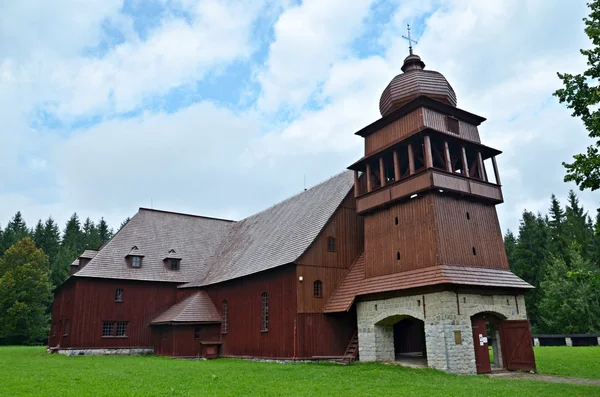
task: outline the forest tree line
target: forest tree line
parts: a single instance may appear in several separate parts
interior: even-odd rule
[[[69,277],[71,264],[86,249],[98,249],[115,234],[102,217],[97,223],[88,218],[82,222],[76,213],[71,216],[62,230],[51,217],[45,221],[39,220],[35,226],[30,228],[24,220],[21,213],[17,212],[4,228],[0,227],[0,344],[16,344],[41,342],[46,338],[49,329],[52,299],[52,291]]]
[[[517,236],[509,230],[504,237],[505,247],[511,270],[517,275],[535,287],[525,295],[527,312],[534,333],[562,334],[567,333],[600,333],[600,209],[593,220],[580,203],[575,193],[570,191],[564,208],[553,194],[547,214],[535,213],[525,210],[522,215]]]

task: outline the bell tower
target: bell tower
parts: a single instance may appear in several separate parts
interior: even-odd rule
[[[530,328],[526,315],[524,292],[533,287],[510,272],[495,206],[504,202],[496,158],[501,152],[482,144],[478,129],[484,118],[457,107],[457,95],[442,73],[425,69],[424,61],[412,51],[412,41],[409,36],[411,50],[398,75],[385,87],[379,102],[381,118],[357,132],[365,141],[364,156],[348,168],[354,170],[354,192],[357,213],[364,217],[364,252],[354,263],[326,307],[326,313],[347,310],[356,302],[360,361],[388,361],[419,358],[427,366],[455,373],[486,373],[491,371],[489,348],[493,348],[496,368],[535,370]]]
[[[442,74],[425,69],[425,63],[411,51],[401,68],[402,73],[393,78],[382,93],[379,105],[382,118],[355,133],[365,139],[365,156],[348,168],[355,171],[355,194],[358,213],[364,216],[365,234],[365,274],[366,278],[442,265],[477,267],[509,270],[495,205],[503,202],[500,178],[495,158],[500,152],[481,143],[478,127],[485,119],[457,107],[457,98],[454,90]]]

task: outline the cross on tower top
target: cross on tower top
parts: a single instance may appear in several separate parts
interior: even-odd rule
[[[418,44],[419,43],[415,40],[411,38],[411,31],[410,26],[408,23],[407,26],[408,36],[401,36],[409,42],[409,49],[410,55],[413,55],[412,46],[413,42],[414,44]]]

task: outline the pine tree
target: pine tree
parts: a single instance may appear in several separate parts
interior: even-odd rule
[[[507,257],[510,268],[512,269],[516,261],[516,256],[517,240],[513,233],[509,229],[504,237],[504,244]]]
[[[67,222],[63,235],[61,246],[79,254],[83,251],[84,243],[83,238],[83,234],[81,228],[80,221],[76,212],[71,217]]]
[[[104,219],[102,217],[98,223],[98,227],[97,228],[100,240],[100,246],[104,244],[113,237],[113,233],[112,229],[109,229],[108,225]]]
[[[42,237],[39,243],[36,242],[36,245],[44,251],[48,256],[51,267],[54,263],[60,247],[60,233],[59,228],[55,221],[50,217],[45,221],[44,225]]]
[[[100,234],[93,221],[92,222],[88,216],[85,221],[83,227],[83,241],[84,249],[90,248],[95,249],[99,248],[101,244]]]
[[[552,333],[595,333],[600,332],[600,273],[597,267],[592,265],[580,255],[578,247],[569,247],[568,253],[570,266],[561,258],[557,258],[550,262],[547,273],[541,284],[543,296],[539,303],[539,309],[543,332]]]
[[[526,293],[525,297],[528,314],[528,316],[535,331],[539,325],[538,304],[541,294],[539,286],[545,271],[545,267],[550,255],[549,250],[548,226],[541,214],[535,215],[532,212],[524,211],[519,228],[519,235],[514,257],[514,263],[511,270],[517,275],[535,287],[535,289]]]
[[[7,250],[4,257],[0,259],[0,343],[20,344],[25,343],[31,343],[43,340],[47,334],[49,326],[48,308],[52,300],[51,285],[48,279],[48,259],[42,250],[37,248],[31,238],[25,237]]]
[[[578,248],[581,255],[585,258],[589,258],[591,254],[590,251],[593,238],[593,231],[588,221],[588,216],[583,207],[581,206],[577,197],[573,190],[570,190],[568,197],[568,203],[565,211],[564,234],[565,242],[568,247]],[[564,257],[568,266],[569,264],[570,257]]]
[[[62,283],[69,277],[71,269],[71,264],[77,259],[80,254],[74,251],[67,246],[61,246],[58,252],[55,260],[51,268],[50,280],[52,284],[56,287]]]
[[[550,251],[556,256],[564,258],[567,250],[567,245],[564,232],[565,216],[565,211],[561,208],[560,203],[553,193],[551,196],[551,205],[549,209],[549,218],[548,222],[550,245]]]
[[[19,210],[9,222],[3,234],[2,242],[0,244],[0,252],[3,252],[17,242],[25,237],[29,236],[30,232],[24,220],[20,211]]]

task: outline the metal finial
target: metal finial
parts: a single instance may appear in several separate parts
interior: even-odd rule
[[[411,31],[410,26],[408,23],[407,26],[408,36],[401,36],[409,42],[409,51],[410,55],[413,55],[412,43],[417,44],[419,43],[415,40],[411,38]]]

